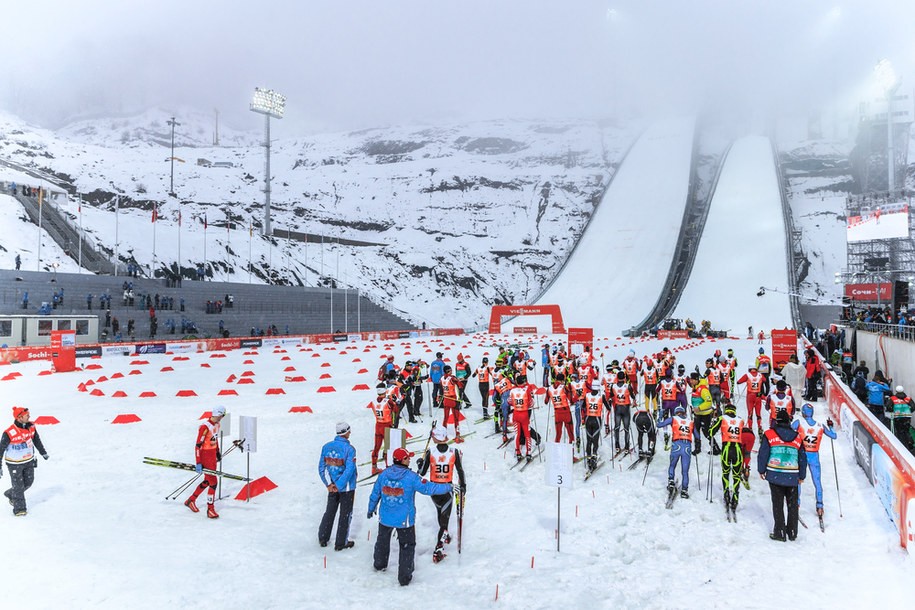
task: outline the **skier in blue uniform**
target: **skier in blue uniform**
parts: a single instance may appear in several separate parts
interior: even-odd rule
[[[658,422],[657,428],[671,426],[673,439],[670,456],[668,490],[672,491],[676,485],[674,479],[677,462],[681,464],[682,481],[681,486],[681,497],[688,498],[689,473],[692,451],[692,443],[698,436],[692,421],[686,417],[686,408],[678,405],[674,410],[673,416]]]
[[[807,463],[816,491],[816,511],[818,516],[823,517],[823,493],[821,481],[821,466],[819,460],[819,447],[824,434],[832,439],[837,439],[837,434],[832,430],[833,424],[832,419],[827,419],[826,426],[813,420],[813,407],[809,404],[804,404],[801,410],[802,419],[793,422],[791,426],[802,438],[807,457]],[[798,491],[798,503],[800,506],[800,485]]]

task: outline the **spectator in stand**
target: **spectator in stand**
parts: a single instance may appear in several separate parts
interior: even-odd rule
[[[15,268],[17,271],[20,270],[21,264],[21,258],[19,254],[17,253],[15,257]]]
[[[183,312],[185,311],[185,302],[183,297],[180,297],[179,302],[180,311]]]
[[[119,332],[119,322],[117,318],[118,317],[113,317],[111,326],[112,328],[112,332],[116,334]]]
[[[28,309],[28,303],[29,301],[28,296],[28,292],[27,290],[23,292],[22,303],[22,309]]]
[[[93,296],[90,292],[90,294],[87,294],[86,300],[87,304],[87,309],[91,311],[92,309],[92,300]]]

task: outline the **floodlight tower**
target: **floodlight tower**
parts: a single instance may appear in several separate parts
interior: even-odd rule
[[[894,95],[901,83],[888,60],[882,59],[874,68],[878,82],[886,97],[887,107],[888,149],[888,192],[892,192],[895,188],[895,167],[892,108]]]
[[[270,118],[282,119],[285,109],[286,97],[272,90],[255,88],[253,100],[250,106],[250,110],[265,115],[266,174],[265,179],[265,217],[262,235],[271,236],[270,202],[271,184],[270,165]]]

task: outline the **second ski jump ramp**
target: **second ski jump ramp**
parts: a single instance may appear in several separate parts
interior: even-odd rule
[[[664,285],[677,242],[687,198],[692,158],[694,119],[663,120],[649,128],[632,148],[597,208],[592,219],[562,272],[535,304],[559,304],[565,325],[593,327],[598,335],[615,336],[623,329],[641,321],[654,306]]]

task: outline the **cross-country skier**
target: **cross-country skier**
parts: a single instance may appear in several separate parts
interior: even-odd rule
[[[614,444],[617,449],[617,454],[629,451],[631,447],[630,430],[630,412],[634,397],[631,384],[627,382],[626,373],[621,371],[617,376],[617,381],[612,387],[612,395],[614,415]],[[620,445],[620,428],[622,424],[624,432],[625,447]]]
[[[489,419],[488,409],[489,403],[490,385],[493,369],[489,366],[487,357],[482,357],[481,366],[474,370],[472,376],[478,378],[478,387],[481,398],[484,419]]]
[[[764,396],[762,393],[764,379],[753,364],[753,366],[748,367],[748,372],[739,378],[735,383],[740,384],[747,383],[746,394],[746,401],[748,413],[747,424],[752,427],[754,413],[755,413],[757,422],[758,432],[761,437],[763,430],[761,421],[761,401]]]
[[[648,400],[641,406],[637,405],[633,418],[638,434],[638,439],[639,459],[652,457],[655,452],[657,433],[652,417],[648,410]],[[647,450],[643,450],[643,438],[647,435],[648,441]]]
[[[510,375],[507,369],[497,369],[492,394],[494,414],[495,432],[502,431],[502,442],[508,443],[508,426],[510,407],[508,400],[508,394],[513,385]]]
[[[552,404],[554,412],[555,434],[555,443],[561,443],[563,428],[565,428],[570,443],[574,443],[574,435],[572,425],[572,419],[571,408],[572,400],[569,388],[565,383],[565,378],[561,374],[554,378],[552,385],[547,390],[544,396],[544,404]]]
[[[394,406],[387,394],[387,386],[383,383],[379,383],[376,388],[377,398],[368,405],[372,409],[375,420],[374,446],[371,454],[372,470],[373,475],[379,474],[382,471],[377,466],[379,451],[384,440],[385,433],[385,429],[392,427],[393,421]]]
[[[700,433],[708,439],[714,453],[717,454],[718,449],[717,444],[711,436],[709,431],[713,414],[715,409],[706,379],[700,378],[699,374],[694,372],[688,379],[691,390],[691,405],[696,427],[696,441],[693,455],[698,455],[701,451],[701,438]]]
[[[599,382],[596,379],[592,382],[591,391],[584,397],[586,442],[585,453],[587,460],[588,471],[593,471],[597,466],[597,461],[600,437],[600,426],[602,417],[603,403],[603,397],[601,394]]]
[[[464,360],[463,354],[458,354],[457,361],[454,367],[454,375],[457,381],[460,402],[468,408],[472,406],[471,402],[466,395],[466,386],[471,376],[472,372],[470,364]]]
[[[671,417],[676,406],[682,406],[685,410],[687,406],[685,388],[674,379],[671,368],[667,368],[662,379],[658,384],[658,388],[657,392],[661,400],[661,406],[659,419],[663,420]],[[670,435],[666,430],[664,435],[665,445],[665,450],[669,448]]]
[[[46,460],[50,457],[45,450],[34,424],[29,421],[30,416],[29,409],[22,407],[13,407],[14,422],[0,437],[0,453],[3,457],[11,478],[11,488],[3,493],[13,507],[13,515],[18,516],[25,516],[27,512],[25,493],[30,487],[34,480],[34,471],[37,467],[34,452],[36,448],[42,457]],[[0,465],[0,477],[2,477],[2,465]]]
[[[722,395],[721,390],[721,373],[717,366],[715,360],[710,358],[706,362],[705,378],[714,406],[720,407]]]
[[[821,518],[823,514],[823,494],[821,480],[821,465],[819,461],[819,447],[824,434],[832,439],[836,439],[837,435],[833,430],[833,421],[827,418],[826,427],[813,419],[814,408],[809,403],[803,405],[801,412],[802,418],[792,423],[791,427],[797,431],[803,441],[803,445],[806,452],[807,462],[814,484],[816,496],[816,513]],[[798,492],[798,503],[800,503],[800,486]]]
[[[659,369],[655,367],[652,358],[647,358],[643,371],[645,407],[656,417],[658,412],[658,400],[657,385],[660,379],[660,374]]]
[[[443,375],[440,381],[442,388],[442,392],[441,403],[444,410],[444,414],[443,425],[447,426],[449,421],[453,420],[455,431],[455,442],[459,443],[463,442],[459,430],[459,424],[461,404],[461,392],[460,383],[452,374],[452,369],[450,365],[445,365],[443,369]]]
[[[723,406],[723,415],[712,424],[711,435],[715,434],[720,430],[722,445],[721,451],[722,481],[724,501],[726,507],[735,512],[738,504],[740,483],[743,476],[744,456],[741,432],[745,426],[744,422],[737,414],[736,407],[728,401]]]
[[[776,382],[775,393],[767,397],[765,405],[766,410],[769,411],[769,428],[773,427],[778,412],[783,410],[788,413],[789,421],[794,417],[796,407],[793,397],[788,392],[788,387],[783,378]]]
[[[569,385],[570,395],[574,412],[575,424],[575,439],[576,451],[581,451],[581,424],[584,417],[584,399],[590,384],[583,379],[577,374],[572,374]]]
[[[759,354],[756,360],[756,367],[758,371],[764,378],[764,382],[761,391],[764,396],[769,394],[770,388],[770,376],[772,372],[772,367],[771,358],[765,354],[765,349],[761,347],[758,350]]]
[[[687,417],[686,410],[681,404],[674,408],[674,415],[658,423],[658,428],[672,426],[673,445],[671,449],[668,476],[668,491],[675,489],[675,469],[678,461],[680,462],[682,478],[681,491],[681,497],[688,498],[689,470],[692,451],[692,443],[698,433],[694,428],[693,422]]]
[[[419,473],[421,477],[425,477],[428,471],[430,481],[434,483],[453,485],[454,472],[458,472],[459,488],[462,496],[466,489],[466,482],[461,460],[461,451],[447,444],[448,438],[448,432],[445,427],[439,426],[432,431],[432,438],[435,444],[432,448],[428,449],[419,461]],[[443,494],[436,494],[432,496],[432,500],[437,510],[439,529],[436,546],[433,556],[433,560],[436,564],[445,557],[444,550],[444,545],[450,543],[451,537],[448,531],[453,502],[453,495],[451,491]]]
[[[509,392],[509,403],[512,408],[515,433],[515,447],[516,459],[521,460],[523,456],[528,461],[532,460],[531,448],[533,439],[539,446],[540,442],[539,435],[534,438],[536,432],[530,426],[530,411],[536,407],[534,403],[533,394],[534,386],[527,383],[526,375],[520,374],[516,378],[515,385]],[[524,439],[526,454],[522,456],[520,443],[522,438]]]
[[[219,438],[220,424],[226,413],[226,407],[218,406],[213,409],[209,418],[200,425],[195,445],[196,473],[201,474],[203,467],[212,470],[217,470],[217,464],[221,459],[221,451],[219,445]],[[206,474],[204,479],[192,493],[184,504],[193,512],[200,512],[195,503],[197,498],[203,491],[207,489],[207,517],[215,519],[219,517],[214,507],[217,479],[216,475]]]

